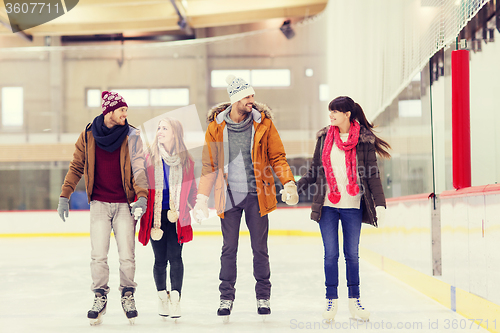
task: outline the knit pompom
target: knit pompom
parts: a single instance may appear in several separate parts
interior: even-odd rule
[[[151,238],[156,241],[161,239],[163,235],[163,230],[162,230],[158,228],[152,228],[151,231]]]
[[[101,95],[102,99],[105,99],[105,96],[110,93],[108,92],[110,91],[103,91]]]
[[[178,222],[177,221],[179,217],[179,213],[178,211],[168,210],[167,214],[168,220],[172,223]]]
[[[229,75],[226,77],[226,81],[229,86],[236,77],[233,75]]]
[[[346,188],[347,192],[350,196],[356,196],[359,192],[359,186],[356,184],[347,184]]]
[[[328,195],[328,199],[334,204],[335,204],[339,202],[341,198],[341,196],[340,192],[330,192]]]

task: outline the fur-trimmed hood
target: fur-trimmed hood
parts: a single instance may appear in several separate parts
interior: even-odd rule
[[[216,117],[219,114],[226,109],[232,104],[228,102],[224,102],[216,105],[209,110],[207,114],[207,123],[209,123],[213,121]],[[265,104],[256,102],[255,101],[252,108],[258,111],[262,114],[262,113],[268,118],[272,120],[273,118],[273,113],[270,107]]]
[[[368,129],[363,125],[360,125],[360,129],[359,140],[361,142],[374,144],[375,142],[375,135]],[[330,129],[330,125],[328,125],[317,132],[316,137],[318,138],[327,134],[328,130]]]

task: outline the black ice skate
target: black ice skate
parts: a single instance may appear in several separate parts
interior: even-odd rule
[[[223,317],[223,321],[224,323],[228,322],[231,312],[233,305],[233,301],[231,300],[225,300],[221,299],[219,308],[217,312],[217,315]]]
[[[258,299],[257,302],[257,311],[259,315],[266,316],[271,314],[270,304],[270,300],[268,299]],[[263,320],[265,320],[265,317],[263,317]]]
[[[88,311],[87,317],[88,317],[90,321],[90,325],[95,326],[93,325],[98,325],[102,323],[102,316],[106,313],[107,297],[104,290],[102,289],[96,289],[95,292],[94,302],[91,310]]]
[[[138,313],[135,306],[135,300],[133,295],[134,289],[130,287],[125,287],[122,291],[122,295],[121,299],[122,307],[131,325],[135,324],[135,319],[138,315]]]

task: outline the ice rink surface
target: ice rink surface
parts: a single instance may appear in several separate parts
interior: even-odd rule
[[[93,295],[90,290],[90,241],[88,237],[1,238],[0,286],[2,286],[0,308],[0,332],[27,332],[73,333],[82,332],[181,332],[185,333],[214,332],[248,332],[345,331],[380,332],[394,331],[405,332],[485,332],[478,325],[450,310],[361,259],[360,266],[362,303],[371,313],[369,324],[349,320],[344,258],[340,257],[339,311],[333,324],[323,323],[321,314],[325,306],[324,292],[323,249],[320,237],[290,236],[269,236],[272,291],[271,302],[272,314],[263,321],[256,311],[250,242],[248,235],[241,235],[238,257],[238,274],[236,297],[229,323],[225,324],[216,315],[219,301],[218,278],[222,236],[195,236],[194,240],[184,245],[183,254],[185,270],[182,294],[182,317],[176,320],[161,318],[157,313],[157,296],[152,274],[153,256],[151,245],[136,244],[136,281],[138,285],[135,297],[139,315],[134,326],[130,326],[122,310],[118,290],[119,280],[117,248],[113,237],[109,255],[110,279],[107,311],[100,326],[90,327],[86,314],[92,305]],[[273,214],[272,219],[280,218],[280,212]]]

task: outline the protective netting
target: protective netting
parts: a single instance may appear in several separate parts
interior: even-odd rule
[[[378,1],[366,0],[330,0],[327,8],[328,14],[328,39],[329,43],[328,56],[330,91],[331,96],[349,95],[362,105],[371,120],[385,109],[423,68],[437,51],[453,43],[461,30],[489,0],[382,0]]]

